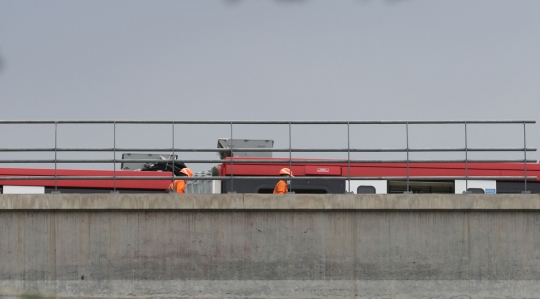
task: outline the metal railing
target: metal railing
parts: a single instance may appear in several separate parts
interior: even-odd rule
[[[526,125],[537,123],[531,120],[420,121],[150,121],[128,120],[67,120],[59,121],[37,120],[22,120],[16,121],[0,120],[0,125],[27,124],[53,124],[55,132],[55,144],[54,148],[49,147],[39,148],[28,147],[24,148],[12,148],[6,147],[0,148],[0,153],[9,152],[54,152],[54,159],[0,159],[0,164],[13,163],[19,164],[54,163],[54,176],[22,176],[0,177],[0,181],[19,180],[55,180],[55,190],[57,190],[57,180],[113,180],[116,192],[116,180],[173,180],[177,178],[173,174],[169,176],[117,176],[116,163],[151,163],[157,160],[129,159],[116,159],[116,152],[165,152],[173,154],[183,152],[230,152],[232,158],[227,160],[207,159],[181,159],[185,163],[228,163],[231,167],[231,176],[194,177],[189,180],[231,180],[231,189],[234,190],[234,164],[247,163],[255,163],[282,164],[286,161],[291,169],[294,163],[347,163],[347,173],[348,189],[350,193],[350,180],[398,179],[407,181],[407,193],[410,192],[409,180],[465,180],[467,190],[469,180],[480,180],[495,179],[524,181],[524,191],[527,192],[527,180],[536,180],[537,176],[527,176],[527,163],[533,163],[537,160],[527,160],[527,151],[536,151],[536,148],[527,148]],[[174,134],[176,125],[204,125],[202,124],[221,125],[230,125],[230,138],[233,139],[234,125],[288,125],[288,148],[221,148],[175,148]],[[117,124],[167,124],[172,126],[172,146],[167,148],[150,148],[116,147]],[[113,132],[113,147],[90,148],[68,147],[58,148],[58,125],[72,125],[74,124],[111,124]],[[351,148],[350,125],[405,125],[406,148]],[[346,125],[347,133],[347,148],[292,148],[292,125]],[[486,147],[468,148],[468,125],[490,125],[492,124],[523,124],[523,147],[502,147],[498,148]],[[464,147],[452,148],[409,148],[409,125],[463,125],[464,131]],[[465,163],[465,176],[450,176],[430,177],[410,176],[410,163],[416,162],[460,162]],[[523,163],[523,176],[499,176],[495,177],[477,176],[469,176],[469,163],[476,162],[512,162]],[[360,177],[351,175],[351,163],[406,163],[406,176],[394,177]],[[113,176],[57,176],[58,163],[113,163]],[[454,159],[410,160],[410,153],[416,152],[463,152],[466,159]],[[469,159],[469,152],[523,152],[523,159],[501,159],[479,160]],[[57,152],[113,152],[113,159],[58,159]],[[289,153],[289,159],[245,159],[233,157],[235,152],[270,152]],[[406,159],[392,160],[381,160],[351,159],[351,153],[406,153]],[[347,159],[294,159],[292,153],[347,153]],[[345,179],[341,176],[302,176],[303,179],[315,179],[328,180]],[[242,179],[275,179],[278,177],[254,176],[241,176]],[[171,159],[160,161],[173,164],[180,162]]]

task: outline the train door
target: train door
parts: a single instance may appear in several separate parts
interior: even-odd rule
[[[41,186],[4,186],[3,185],[1,194],[44,194],[45,192],[45,187]]]
[[[350,185],[350,191],[356,194],[387,194],[387,180],[351,180]],[[346,181],[345,184],[346,188],[348,185],[348,181]]]

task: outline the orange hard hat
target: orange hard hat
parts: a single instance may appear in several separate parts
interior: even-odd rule
[[[294,177],[291,170],[288,168],[282,168],[279,173],[281,175],[283,174],[288,175],[292,177]]]
[[[184,168],[179,172],[182,173],[188,176],[188,177],[192,177],[193,175],[193,173],[191,169],[187,168]]]

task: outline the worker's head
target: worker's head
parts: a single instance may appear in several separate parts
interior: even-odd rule
[[[294,177],[294,175],[293,175],[291,170],[288,168],[282,168],[279,173],[280,176],[289,176]]]
[[[191,169],[186,167],[187,168],[183,168],[180,172],[182,174],[186,176],[191,177],[193,176],[193,173]]]

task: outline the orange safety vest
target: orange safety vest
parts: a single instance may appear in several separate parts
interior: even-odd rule
[[[274,190],[273,193],[274,194],[286,194],[288,190],[287,184],[284,180],[280,180],[276,185]]]
[[[169,185],[169,190],[173,190],[180,194],[184,194],[185,192],[185,185],[186,185],[184,180],[175,180],[174,182]]]

